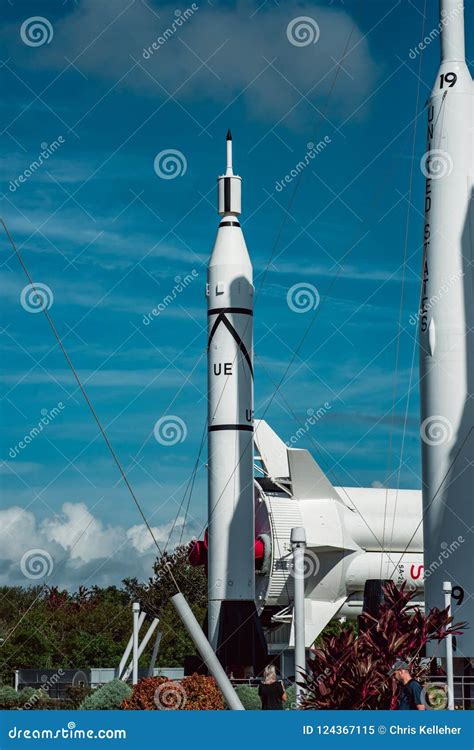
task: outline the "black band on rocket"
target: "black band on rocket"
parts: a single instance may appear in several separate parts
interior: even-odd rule
[[[217,315],[228,312],[231,313],[245,314],[253,316],[253,311],[249,309],[237,307],[227,307],[225,308],[216,308],[208,310],[208,316],[213,315]]]
[[[253,425],[229,424],[223,424],[221,425],[210,426],[208,429],[209,432],[215,431],[228,430],[233,430],[248,431],[253,432]]]

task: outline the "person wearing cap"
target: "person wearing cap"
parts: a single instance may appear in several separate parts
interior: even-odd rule
[[[389,672],[389,676],[394,676],[397,681],[402,685],[398,701],[398,710],[425,710],[425,706],[422,699],[422,687],[419,682],[412,677],[410,671],[410,666],[408,662],[401,660],[396,660]]]

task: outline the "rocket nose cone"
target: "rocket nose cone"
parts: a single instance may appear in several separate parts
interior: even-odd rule
[[[230,129],[228,129],[226,137],[226,140],[232,140],[232,135]]]

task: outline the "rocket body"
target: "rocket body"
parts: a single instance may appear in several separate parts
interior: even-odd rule
[[[232,173],[232,141],[228,133],[227,144],[227,173],[218,179],[218,199],[221,218],[216,240],[208,268],[207,296],[208,306],[208,624],[209,641],[225,666],[229,666],[229,651],[233,650],[233,663],[253,664],[255,656],[251,649],[247,656],[237,653],[246,639],[253,643],[257,617],[255,605],[253,431],[253,271],[239,220],[240,208],[240,178]],[[230,645],[235,633],[238,633],[232,650]]]
[[[456,0],[442,0],[441,6],[445,23],[442,33],[442,61],[428,105],[427,151],[422,161],[426,178],[422,281],[420,312],[420,378],[423,491],[423,527],[425,578],[425,601],[427,610],[435,606],[443,608],[443,581],[450,580],[454,588],[452,613],[456,621],[467,620],[471,626],[457,641],[457,656],[474,657],[474,599],[471,595],[474,588],[472,556],[472,537],[474,498],[474,346],[473,248],[474,226],[473,210],[474,162],[474,85],[464,59],[464,29],[462,8]],[[455,541],[455,551],[446,555]]]
[[[224,600],[254,600],[253,426],[253,300],[252,269],[242,231],[236,217],[224,216],[219,228],[216,242],[209,266],[208,283],[208,387],[209,515],[209,634],[211,644],[216,645],[220,603]]]

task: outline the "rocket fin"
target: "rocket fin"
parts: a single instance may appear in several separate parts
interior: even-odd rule
[[[305,599],[305,646],[308,648],[312,646],[315,640],[334,616],[335,616],[347,599],[347,595],[337,599],[333,602],[323,601],[316,601],[309,599]],[[294,624],[294,619],[293,617],[291,626],[289,646],[293,648],[295,643]]]
[[[287,452],[287,447],[270,426],[267,422],[262,419],[255,419],[254,426],[255,424],[254,436],[256,451],[256,458],[259,457],[263,464],[265,470],[272,479],[280,479],[289,477],[289,472]]]
[[[298,500],[315,499],[327,500],[331,499],[340,503],[344,504],[341,498],[320,467],[311,455],[307,449],[288,449],[288,457],[290,476],[292,486],[293,494]]]

